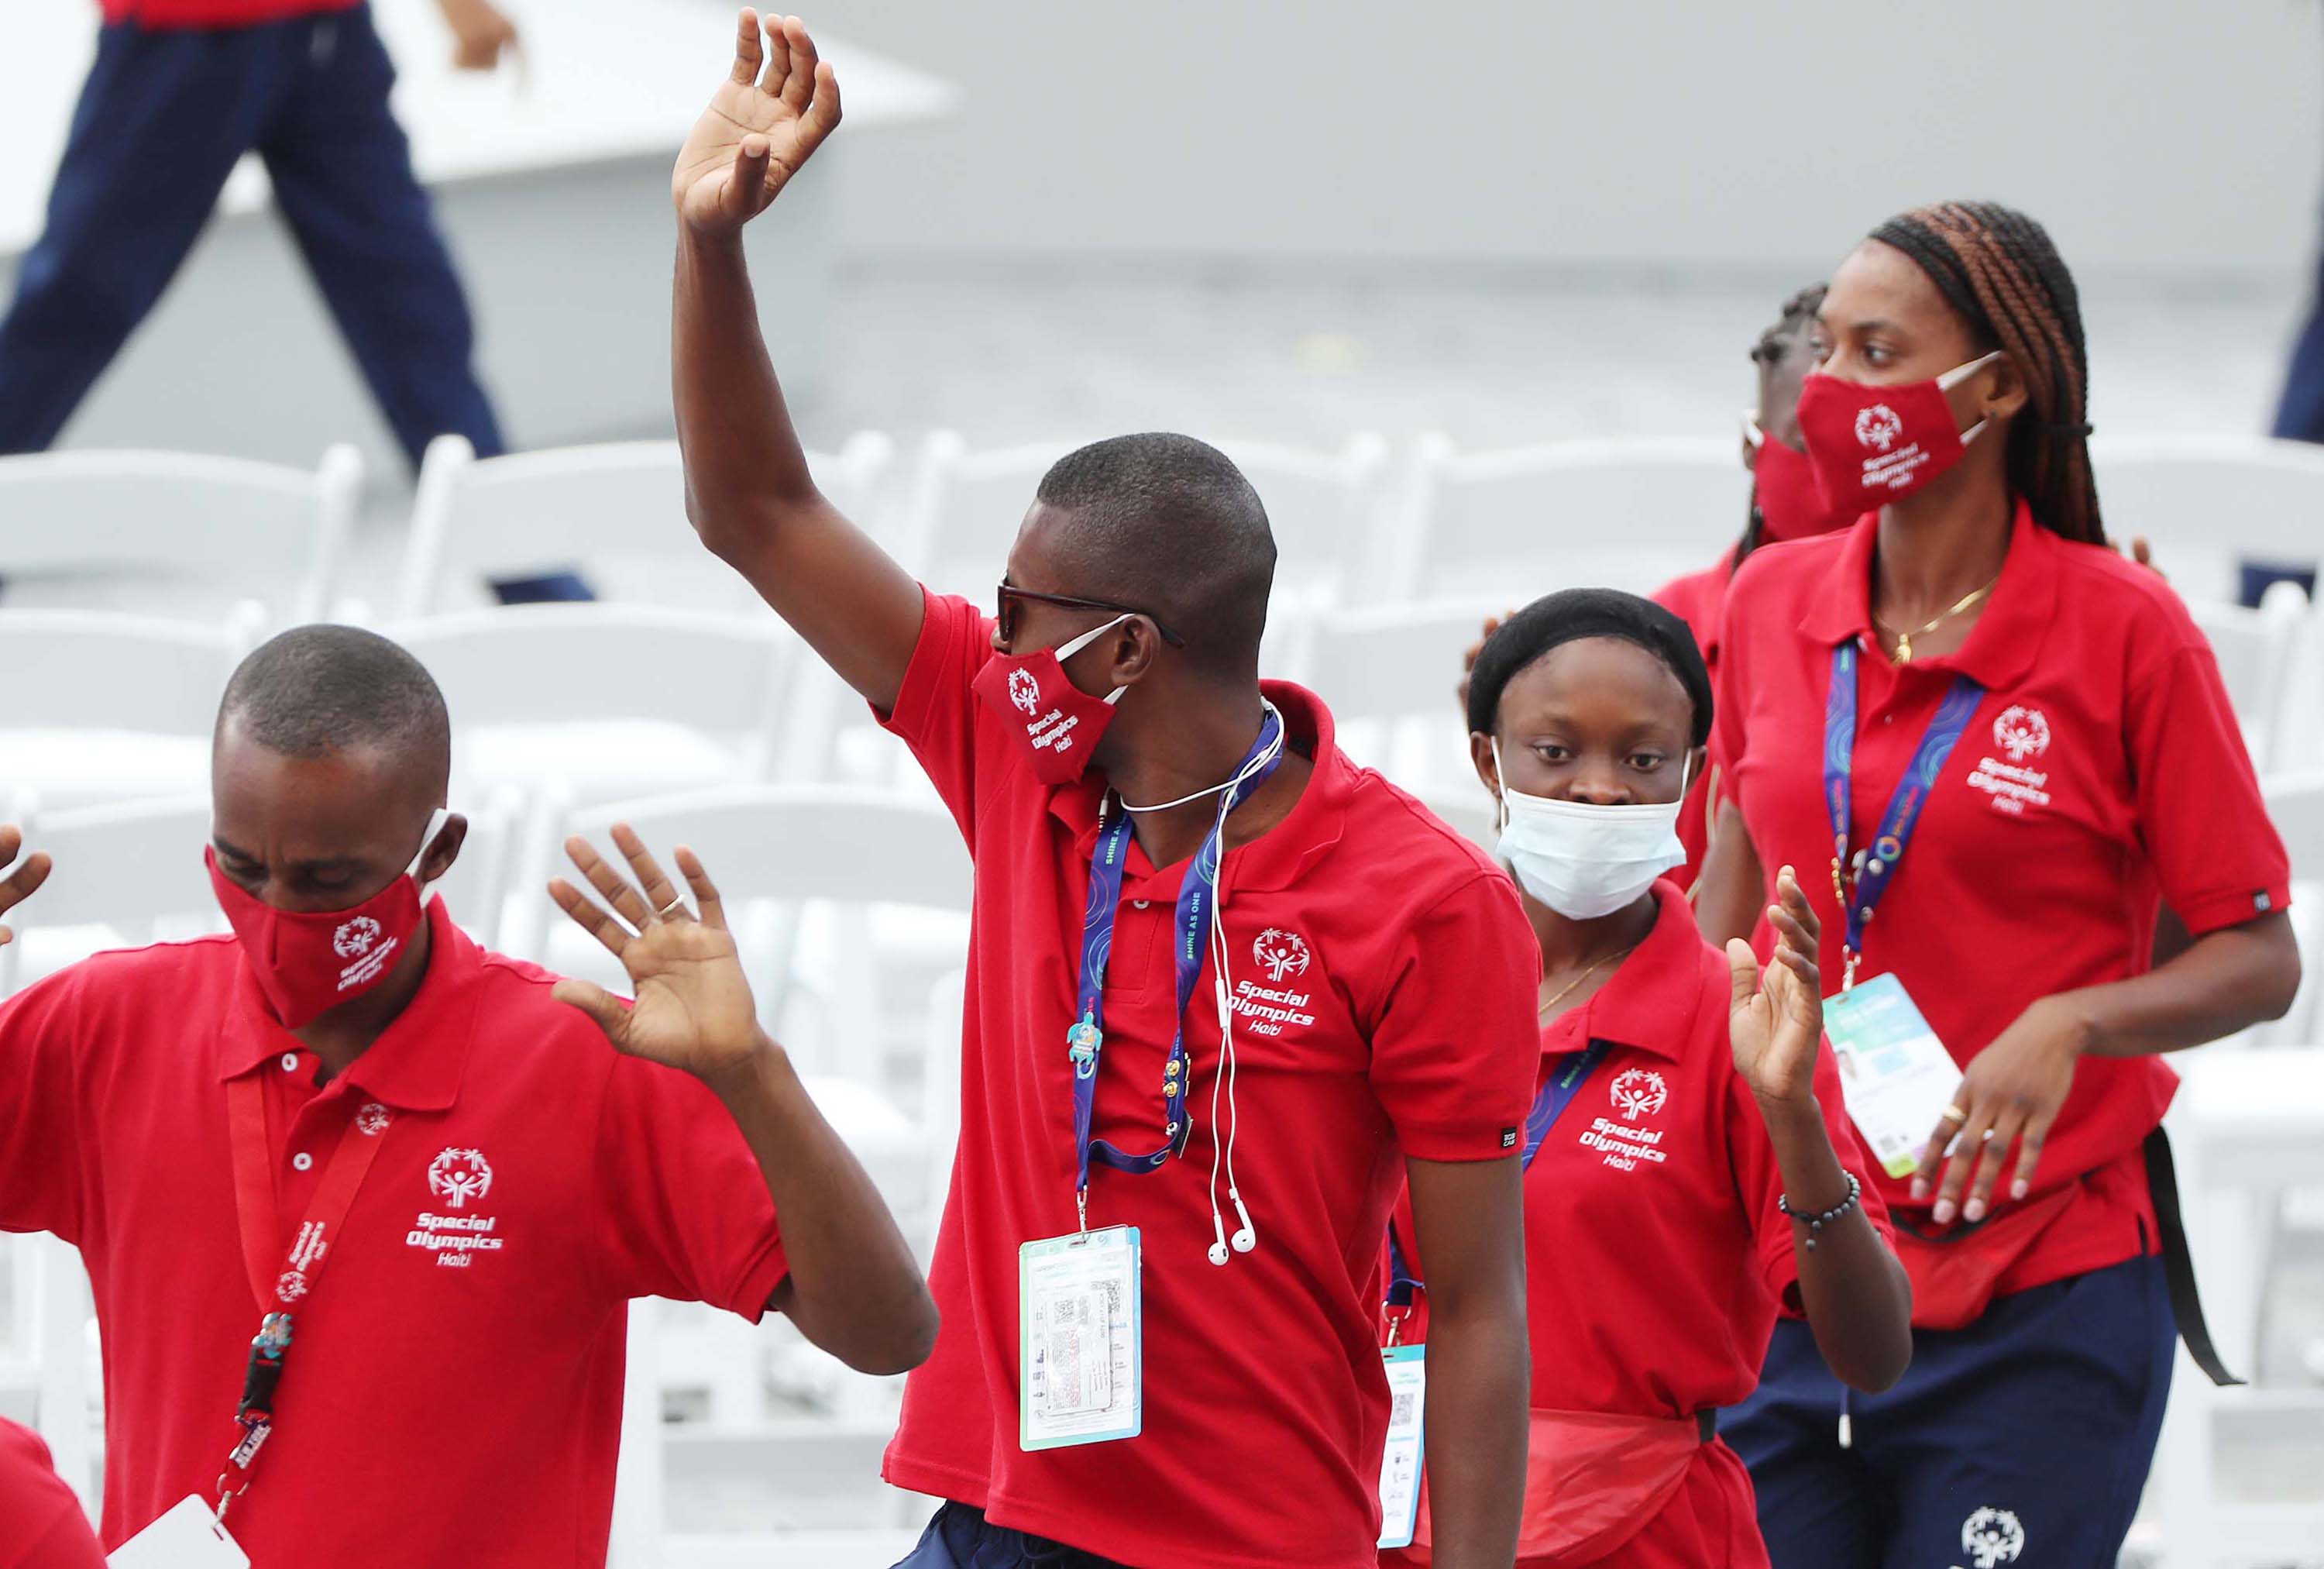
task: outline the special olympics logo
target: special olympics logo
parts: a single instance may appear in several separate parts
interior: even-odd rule
[[[462,1209],[471,1199],[481,1199],[488,1193],[493,1182],[493,1171],[480,1151],[474,1149],[446,1149],[431,1163],[426,1175],[429,1189],[455,1209]]]
[[[383,935],[383,928],[377,920],[368,916],[357,916],[339,926],[334,934],[333,944],[335,951],[341,958],[354,958],[369,953]]]
[[[1030,672],[1020,668],[1010,672],[1008,685],[1009,696],[1013,705],[1028,716],[1038,715],[1039,702],[1038,684]]]
[[[375,1136],[385,1131],[391,1121],[391,1113],[384,1105],[375,1102],[364,1103],[355,1118],[355,1128],[365,1136]]]
[[[1978,1569],[1994,1569],[2019,1559],[2025,1544],[2025,1534],[2019,1518],[2011,1511],[1988,1506],[1978,1509],[1968,1517],[1961,1530],[1961,1546]]]
[[[1662,1075],[1655,1071],[1631,1068],[1618,1075],[1609,1086],[1609,1095],[1613,1105],[1629,1121],[1635,1121],[1638,1117],[1660,1112],[1667,1098],[1667,1085]]]
[[[1859,411],[1853,428],[1857,438],[1863,447],[1885,452],[1889,449],[1903,429],[1902,420],[1893,409],[1885,404],[1875,404]]]
[[[2029,758],[2045,752],[2051,743],[2051,729],[2045,716],[2040,710],[2015,705],[2003,713],[1995,722],[1994,735],[1997,743],[2006,751],[2013,762],[2022,763]]]
[[[276,1284],[276,1292],[279,1299],[286,1304],[295,1303],[306,1295],[309,1288],[307,1279],[303,1273],[294,1269],[286,1272],[280,1276]]]
[[[1288,977],[1303,974],[1309,966],[1312,955],[1308,945],[1303,937],[1293,932],[1270,928],[1261,932],[1254,944],[1254,959],[1268,971],[1271,983],[1279,985]]]

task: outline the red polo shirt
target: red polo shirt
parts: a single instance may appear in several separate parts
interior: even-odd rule
[[[1646,940],[1592,997],[1540,1030],[1542,1082],[1596,1040],[1613,1044],[1550,1131],[1526,1177],[1527,1304],[1533,1356],[1531,1405],[1540,1409],[1674,1418],[1738,1402],[1756,1388],[1780,1304],[1796,1304],[1797,1270],[1791,1223],[1777,1207],[1783,1180],[1752,1093],[1734,1068],[1729,1033],[1729,976],[1724,955],[1703,941],[1688,901],[1672,881],[1656,883],[1657,922]],[[1734,1452],[1717,1440],[1702,1447],[1680,1489],[1633,1539],[1599,1564],[1606,1569],[1687,1569],[1766,1564],[1748,1474]],[[1886,1212],[1869,1185],[1870,1165],[1845,1113],[1835,1062],[1827,1048],[1816,1063],[1816,1092],[1841,1163],[1867,1181],[1867,1213],[1886,1236]],[[1425,1339],[1425,1291],[1416,1295],[1406,1338]],[[1399,1237],[1411,1237],[1409,1210],[1399,1212]],[[1413,1273],[1427,1278],[1416,1245]]]
[[[1685,622],[1715,682],[1717,674],[1718,631],[1726,590],[1733,573],[1731,549],[1729,557],[1713,568],[1673,580],[1651,595],[1652,600]],[[1708,768],[1690,784],[1676,829],[1687,856],[1685,863],[1673,873],[1683,888],[1692,890],[1700,874],[1709,835],[1708,814],[1716,782]]]
[[[107,26],[131,21],[147,30],[192,29],[224,30],[253,26],[319,14],[352,9],[364,0],[99,0],[104,22]]]
[[[1314,772],[1285,820],[1223,857],[1221,909],[1240,1013],[1237,1171],[1259,1245],[1212,1266],[1210,1094],[1221,1043],[1206,973],[1185,1015],[1196,1128],[1185,1157],[1149,1175],[1093,1170],[1090,1222],[1143,1229],[1145,1410],[1139,1438],[1029,1454],[1018,1445],[1019,1246],[1075,1227],[1072,1071],[1065,1048],[1103,780],[1051,789],[1035,780],[1018,729],[983,709],[970,683],[991,653],[991,625],[964,600],[929,595],[919,642],[889,725],[909,743],[959,822],[976,863],[960,1148],[932,1278],[945,1324],[932,1361],[911,1378],[885,1475],[898,1485],[983,1506],[994,1521],[1129,1563],[1206,1569],[1357,1569],[1376,1561],[1378,1470],[1388,1404],[1375,1335],[1379,1242],[1408,1155],[1443,1162],[1504,1158],[1533,1095],[1537,951],[1507,876],[1414,801],[1338,752],[1324,706],[1296,687],[1266,685]],[[1176,1012],[1170,928],[1184,863],[1155,870],[1132,840],[1106,978],[1106,1043],[1096,1085],[1095,1133],[1130,1149],[1159,1142],[1162,1072]]]
[[[304,1214],[353,1103],[384,1105],[393,1119],[311,1297],[300,1304],[272,1435],[227,1524],[258,1565],[601,1565],[606,1552],[621,1410],[627,1299],[644,1295],[704,1299],[755,1318],[786,1271],[771,1204],[748,1145],[711,1092],[686,1075],[618,1055],[585,1015],[552,1000],[547,973],[480,949],[453,926],[440,900],[430,903],[430,967],[411,1005],[343,1075],[318,1092],[316,1058],[272,1020],[231,936],[97,955],[0,1004],[0,1228],[52,1231],[78,1247],[90,1269],[106,1355],[106,1541],[115,1546],[189,1493],[211,1494],[235,1433],[232,1418],[260,1314],[240,1245],[224,1083],[261,1075],[285,1248]],[[448,1154],[468,1181],[453,1185],[431,1175]]]
[[[1851,637],[1862,642],[1849,843],[1868,844],[1899,778],[1956,675],[1969,675],[1986,693],[1929,796],[1917,830],[1868,930],[1860,979],[1894,971],[1957,1060],[1965,1064],[2041,997],[2139,974],[2148,968],[2159,893],[2199,937],[2286,906],[2289,872],[2207,641],[2163,579],[2100,546],[2072,543],[2037,525],[2021,503],[1998,586],[1960,651],[1895,667],[1869,622],[1868,599],[1877,513],[1840,533],[1757,551],[1736,576],[1726,605],[1715,745],[1767,873],[1790,863],[1822,920],[1824,974],[1839,975],[1844,928],[1831,891],[1831,831],[1823,801],[1821,759],[1832,648]],[[2159,1057],[2083,1057],[2024,1206],[2001,1203],[1990,1223],[1934,1244],[1902,1230],[1905,1218],[1925,1229],[1931,1200],[1911,1202],[1907,1182],[1880,1177],[1916,1288],[1916,1322],[1939,1324],[1947,1306],[2077,1275],[2153,1251],[2153,1222],[2138,1147],[2160,1120],[2178,1080]]]
[[[104,1558],[84,1517],[78,1499],[53,1468],[47,1446],[33,1431],[0,1418],[0,1569],[103,1569]]]

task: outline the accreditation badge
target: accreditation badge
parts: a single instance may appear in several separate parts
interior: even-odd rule
[[[1020,1249],[1020,1447],[1028,1452],[1136,1437],[1142,1429],[1142,1273],[1139,1230],[1116,1226],[1024,1243]]]

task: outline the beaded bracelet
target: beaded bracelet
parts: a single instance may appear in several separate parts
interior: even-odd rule
[[[1794,1219],[1803,1221],[1810,1226],[1810,1235],[1805,1241],[1805,1248],[1812,1252],[1817,1246],[1817,1235],[1825,1225],[1837,1223],[1859,1205],[1862,1184],[1853,1173],[1845,1173],[1849,1185],[1848,1197],[1836,1206],[1816,1214],[1804,1214],[1795,1209],[1786,1195],[1778,1194],[1778,1207],[1783,1214]]]

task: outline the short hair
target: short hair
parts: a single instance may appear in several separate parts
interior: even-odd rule
[[[1041,479],[1036,499],[1074,520],[1060,546],[1076,577],[1071,591],[1133,606],[1153,616],[1184,638],[1187,656],[1196,669],[1222,678],[1255,673],[1277,554],[1268,517],[1258,494],[1231,458],[1204,442],[1176,433],[1141,433],[1113,438],[1081,448],[1058,460]]]
[[[1484,642],[1471,675],[1467,700],[1469,727],[1472,733],[1492,734],[1502,693],[1515,677],[1563,643],[1592,637],[1611,637],[1634,643],[1652,654],[1672,672],[1692,702],[1691,746],[1706,743],[1712,724],[1712,691],[1705,662],[1687,623],[1668,610],[1638,595],[1605,588],[1578,588],[1556,592],[1536,600],[1505,621]]]
[[[433,765],[439,774],[448,775],[450,723],[442,694],[428,670],[408,651],[379,634],[346,625],[315,624],[293,628],[269,640],[246,657],[229,679],[217,718],[220,732],[231,717],[259,744],[287,756],[315,757],[367,748],[383,748]]]
[[[1762,375],[1785,360],[1795,348],[1811,337],[1828,290],[1827,282],[1816,282],[1798,291],[1782,304],[1777,320],[1764,329],[1748,355]],[[1748,506],[1747,525],[1729,559],[1729,574],[1763,543],[1764,521],[1759,505],[1755,475]]]

